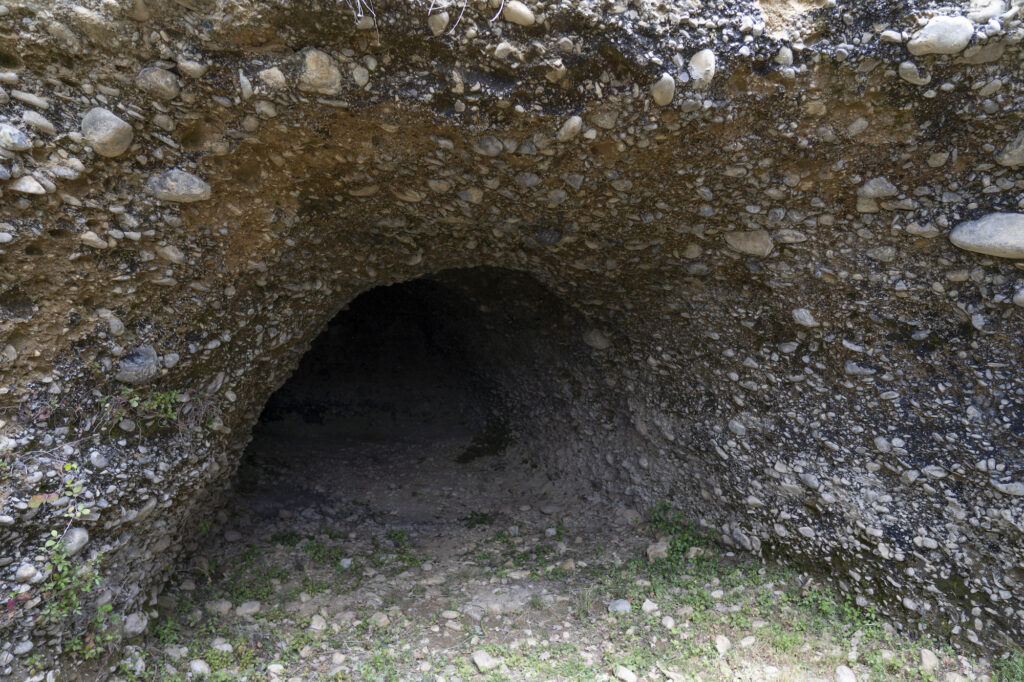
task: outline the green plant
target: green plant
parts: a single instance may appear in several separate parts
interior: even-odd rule
[[[99,585],[100,577],[96,569],[99,555],[84,564],[76,561],[69,555],[66,545],[57,539],[50,539],[46,544],[51,551],[50,560],[44,568],[49,574],[42,587],[41,594],[43,601],[40,618],[45,623],[52,623],[66,620],[81,613],[84,597]]]
[[[998,662],[995,668],[994,682],[1024,682],[1024,651],[1018,651]]]
[[[98,606],[95,614],[88,624],[86,632],[75,637],[65,645],[65,651],[85,660],[89,660],[97,658],[110,650],[111,646],[119,639],[118,628],[121,619],[119,615],[113,613],[113,606],[109,602]]]
[[[0,447],[0,482],[4,482],[10,479],[12,467],[15,457],[13,450],[9,446]]]
[[[41,654],[37,652],[27,657],[25,663],[26,667],[34,674],[40,672],[44,666],[44,662]]]
[[[172,618],[168,617],[157,622],[154,626],[152,632],[156,639],[164,644],[170,644],[176,642],[179,638],[181,634],[181,629],[179,623]]]
[[[83,422],[87,425],[83,437],[93,435],[108,436],[117,432],[126,420],[132,421],[144,437],[159,432],[176,431],[178,438],[185,438],[203,428],[212,428],[219,419],[219,412],[212,397],[201,391],[143,391],[122,385],[118,392],[101,396],[98,401],[99,413]]]
[[[401,563],[411,566],[417,566],[423,563],[423,559],[415,555],[412,551],[411,542],[406,531],[401,529],[394,529],[386,532],[385,537],[391,542],[394,547],[395,553],[395,560]],[[391,560],[384,559],[382,565],[387,565]]]
[[[460,519],[460,520],[466,528],[471,529],[480,526],[491,525],[495,522],[493,516],[487,513],[473,511],[467,516]]]
[[[303,536],[296,532],[292,531],[280,531],[275,533],[271,537],[271,542],[288,547],[294,547],[302,541]]]
[[[585,620],[588,620],[596,600],[598,592],[596,587],[589,585],[585,585],[576,592],[574,605],[577,616]]]

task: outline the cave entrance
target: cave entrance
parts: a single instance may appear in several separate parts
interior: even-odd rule
[[[289,380],[269,398],[220,513],[201,524],[187,565],[163,597],[153,648],[166,648],[168,670],[181,668],[185,654],[203,656],[194,671],[214,659],[237,677],[254,669],[275,674],[269,678],[366,680],[475,679],[498,666],[489,652],[542,640],[557,646],[504,679],[568,679],[556,662],[566,660],[576,679],[596,678],[608,633],[602,613],[653,613],[646,589],[687,593],[673,577],[686,547],[648,574],[648,559],[669,551],[658,535],[685,530],[686,524],[663,512],[656,527],[641,522],[640,488],[649,472],[639,461],[648,454],[628,411],[629,373],[615,364],[615,334],[599,332],[577,311],[528,274],[491,268],[448,270],[415,281],[372,289],[350,302],[312,343]],[[157,641],[170,628],[186,643],[167,646]]]
[[[582,337],[583,319],[531,275],[490,267],[446,271],[409,282],[372,289],[350,302],[315,340],[290,379],[268,400],[240,466],[236,488],[250,515],[266,519],[290,519],[297,515],[315,516],[337,533],[350,533],[355,526],[367,531],[415,534],[433,527],[492,522],[525,509],[555,510],[604,495],[603,483],[589,478],[600,459],[593,443],[625,421],[598,403],[608,387]]]
[[[350,302],[315,339],[289,380],[268,399],[233,485],[214,519],[201,520],[187,565],[162,599],[159,632],[178,627],[188,647],[209,660],[231,660],[230,673],[239,677],[259,660],[278,679],[408,680],[465,677],[464,662],[471,656],[481,672],[492,664],[473,650],[487,637],[509,642],[541,632],[565,632],[566,619],[590,623],[617,595],[592,584],[651,541],[630,501],[631,472],[622,462],[639,455],[635,435],[609,361],[613,348],[598,342],[582,315],[529,275],[490,267],[446,271],[406,283],[372,289]],[[182,647],[173,643],[167,656],[184,656]],[[588,642],[586,656],[598,655]]]

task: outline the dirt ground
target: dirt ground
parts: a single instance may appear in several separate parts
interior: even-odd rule
[[[529,453],[504,439],[499,424],[475,430],[460,421],[458,405],[433,410],[434,418],[373,409],[349,418],[288,413],[259,426],[232,496],[216,519],[200,520],[201,547],[173,577],[154,614],[145,642],[134,648],[118,673],[122,679],[315,680],[724,680],[989,679],[989,663],[960,657],[935,642],[910,641],[869,610],[859,609],[797,571],[724,551],[666,506],[639,512],[607,503],[579,485],[550,481],[529,465]]]

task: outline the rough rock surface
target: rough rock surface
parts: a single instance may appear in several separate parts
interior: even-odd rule
[[[330,0],[9,0],[0,7],[0,391],[0,517],[0,588],[13,596],[0,620],[4,642],[20,642],[0,671],[22,671],[27,652],[58,651],[72,624],[40,621],[43,542],[79,500],[88,500],[87,543],[74,559],[96,562],[116,611],[138,613],[227,481],[261,408],[330,317],[365,289],[455,268],[489,266],[527,273],[589,321],[610,343],[577,342],[604,374],[566,371],[562,417],[531,408],[527,391],[511,382],[501,390],[543,434],[573,431],[537,450],[538,465],[641,507],[666,497],[738,550],[788,558],[913,627],[947,635],[955,645],[1003,651],[1024,639],[1024,457],[1024,393],[1020,262],[960,249],[946,237],[959,223],[1024,210],[1020,147],[1024,102],[1022,1],[948,5],[841,0],[798,13],[776,2],[546,3],[473,3],[438,36],[423,5],[375,2],[376,22]],[[83,116],[101,106],[134,128],[132,153],[108,159],[83,133]],[[56,134],[25,123],[44,116]]]

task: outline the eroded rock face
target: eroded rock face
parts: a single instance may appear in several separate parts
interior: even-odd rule
[[[786,557],[906,623],[998,651],[1024,638],[1024,574],[1022,312],[1019,306],[1024,270],[1004,254],[961,249],[947,238],[954,225],[1024,210],[1018,144],[1023,106],[1020,2],[985,17],[902,5],[843,1],[801,15],[732,0],[711,14],[694,2],[608,11],[591,4],[506,3],[503,16],[476,4],[441,30],[418,5],[376,3],[377,23],[355,20],[343,5],[316,0],[88,2],[13,0],[0,8],[0,406],[0,454],[8,466],[0,485],[0,588],[20,595],[0,628],[24,652],[54,647],[73,626],[38,623],[42,541],[66,522],[62,509],[29,501],[57,491],[49,470],[65,470],[91,502],[76,559],[99,559],[118,612],[137,613],[231,473],[260,409],[332,314],[363,290],[456,267],[491,266],[529,273],[590,321],[577,342],[607,376],[585,395],[607,394],[638,444],[610,454],[600,441],[539,463],[641,507],[666,497],[739,550]],[[99,107],[131,127],[105,147],[82,124]],[[584,400],[577,418],[600,424],[605,411]],[[179,405],[173,426],[152,405]]]

